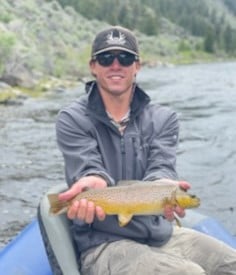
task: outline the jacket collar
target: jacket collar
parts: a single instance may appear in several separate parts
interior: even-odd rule
[[[88,110],[100,116],[104,116],[107,117],[106,110],[98,89],[96,81],[89,81],[91,82],[87,82],[85,87],[86,91],[88,94]],[[135,85],[134,92],[130,107],[131,111],[131,117],[138,115],[143,109],[150,101],[150,97],[136,84]]]

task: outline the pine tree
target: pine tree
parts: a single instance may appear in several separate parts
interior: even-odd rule
[[[225,49],[227,53],[233,53],[235,50],[236,46],[234,42],[233,32],[232,28],[228,25],[227,25],[224,35],[224,37]]]
[[[205,37],[204,42],[204,48],[206,52],[213,53],[215,51],[214,42],[214,35],[213,31],[211,27],[208,27]]]

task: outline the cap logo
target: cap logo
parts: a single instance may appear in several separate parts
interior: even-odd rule
[[[108,34],[107,37],[106,43],[110,45],[124,45],[126,42],[126,36],[120,32],[119,31],[119,35],[118,36],[114,36],[114,33],[112,32]]]

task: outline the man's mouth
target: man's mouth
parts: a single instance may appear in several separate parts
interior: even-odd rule
[[[109,75],[108,78],[114,80],[119,80],[125,78],[121,75]]]

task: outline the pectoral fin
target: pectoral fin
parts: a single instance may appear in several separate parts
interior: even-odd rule
[[[118,215],[118,218],[120,227],[122,227],[128,224],[132,218],[132,214],[122,214]]]
[[[174,215],[174,219],[178,227],[181,227],[182,226],[180,221],[176,215],[175,213]]]

